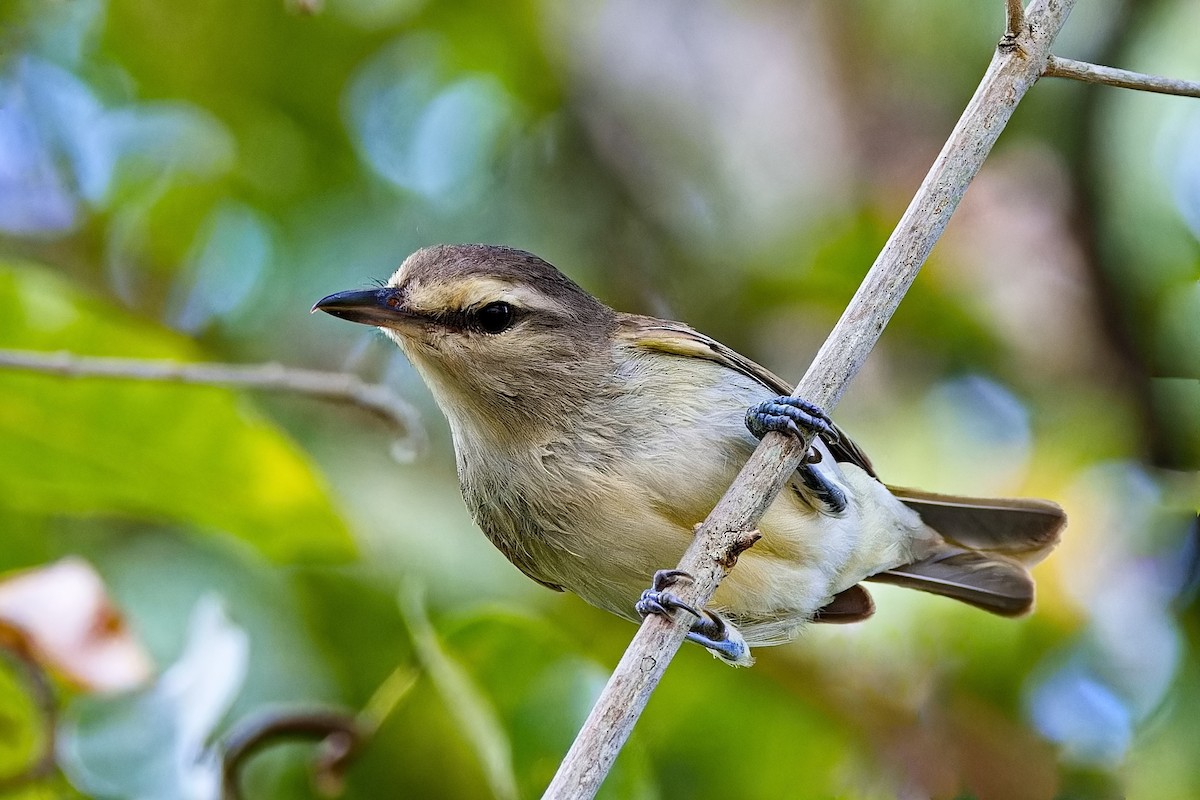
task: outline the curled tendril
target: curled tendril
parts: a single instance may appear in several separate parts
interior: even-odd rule
[[[320,791],[333,796],[341,791],[345,769],[366,740],[367,732],[352,713],[336,710],[317,710],[313,711],[275,712],[255,715],[239,722],[225,740],[222,759],[222,774],[223,800],[242,800],[240,789],[240,773],[247,760],[261,750],[284,741],[300,739],[319,739],[319,747],[314,763],[315,782]]]

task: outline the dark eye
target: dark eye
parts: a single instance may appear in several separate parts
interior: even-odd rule
[[[476,314],[476,321],[481,330],[490,334],[497,334],[503,332],[511,326],[515,317],[514,307],[505,302],[493,302],[482,307]]]

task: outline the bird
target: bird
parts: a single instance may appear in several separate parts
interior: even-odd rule
[[[536,254],[489,244],[453,244],[419,248],[380,286],[330,294],[311,309],[379,329],[408,356],[449,422],[462,496],[476,524],[499,551],[526,576],[549,589],[573,592],[592,605],[633,621],[682,609],[696,617],[687,636],[732,666],[753,664],[751,648],[788,642],[810,623],[850,623],[870,618],[876,606],[863,581],[890,583],[942,595],[1004,617],[1026,614],[1035,602],[1030,568],[1055,548],[1067,519],[1061,507],[1048,500],[969,498],[888,486],[878,477],[868,457],[819,407],[791,395],[785,381],[743,355],[681,322],[614,311]],[[672,570],[691,540],[695,525],[708,515],[766,432],[815,433],[810,451],[758,524],[762,539],[744,553],[703,610],[682,602],[671,588],[691,576]]]

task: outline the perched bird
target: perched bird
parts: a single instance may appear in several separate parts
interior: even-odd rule
[[[450,424],[462,494],[476,522],[495,546],[524,574],[555,591],[570,590],[592,604],[629,619],[682,607],[697,615],[689,637],[732,664],[750,664],[749,646],[782,643],[809,622],[853,622],[869,617],[875,608],[862,580],[883,581],[944,595],[1001,615],[1016,616],[1031,609],[1035,589],[1027,568],[1047,555],[1057,542],[1066,517],[1054,502],[1028,499],[985,500],[927,493],[883,485],[864,453],[815,406],[788,396],[789,385],[756,363],[682,323],[613,311],[534,254],[488,245],[444,245],[418,250],[379,288],[330,294],[312,307],[343,319],[378,327],[404,351],[428,385]],[[798,432],[804,426],[817,432],[809,456],[760,521],[762,539],[742,555],[706,610],[685,606],[669,591],[677,573],[658,569],[677,564],[699,521],[705,519],[767,430]]]

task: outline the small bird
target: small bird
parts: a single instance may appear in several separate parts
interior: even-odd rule
[[[953,598],[1004,617],[1020,615],[1032,608],[1035,587],[1027,569],[1054,549],[1066,520],[1061,507],[1045,500],[964,498],[889,487],[880,481],[865,454],[816,406],[789,396],[789,386],[758,364],[682,323],[614,311],[531,252],[491,245],[473,244],[428,247],[411,254],[383,287],[327,295],[312,307],[337,317],[379,328],[402,349],[422,376],[450,424],[463,498],[484,535],[524,574],[550,589],[574,592],[593,605],[632,620],[681,608],[697,617],[688,636],[732,665],[752,664],[750,647],[786,642],[809,622],[840,623],[864,620],[875,610],[863,580],[897,584]],[[768,430],[798,435],[803,428],[816,433],[809,455],[760,521],[761,540],[743,554],[706,609],[687,606],[669,590],[686,575],[660,568],[677,563],[693,536],[693,527],[707,516]]]

